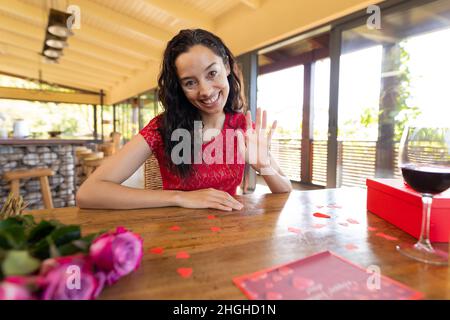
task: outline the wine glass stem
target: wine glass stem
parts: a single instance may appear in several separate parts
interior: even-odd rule
[[[433,247],[432,247],[429,239],[430,225],[431,209],[433,197],[431,194],[422,194],[422,218],[421,231],[419,239],[417,245],[422,246],[420,247],[429,251],[434,251]]]

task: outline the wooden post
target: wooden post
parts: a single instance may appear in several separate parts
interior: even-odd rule
[[[52,200],[51,191],[49,185],[48,177],[46,176],[41,176],[40,178],[40,182],[41,190],[43,198],[44,205],[46,209],[51,209],[53,208],[53,204]]]
[[[312,62],[304,63],[304,77],[303,100],[302,132],[301,153],[301,159],[299,159],[301,162],[301,181],[305,183],[312,183],[312,158],[311,154],[312,152],[311,143],[313,136],[313,118],[314,120],[312,104],[313,80],[313,73]]]

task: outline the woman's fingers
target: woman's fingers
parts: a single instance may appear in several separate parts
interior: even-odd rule
[[[252,124],[251,111],[247,111],[246,116],[246,128],[247,132],[248,130],[252,130]]]
[[[217,209],[225,211],[232,211],[232,208],[227,206],[225,206],[219,203],[214,203],[210,206],[208,207],[212,208]]]
[[[261,109],[259,108],[257,108],[256,115],[255,127],[255,131],[258,133],[260,132],[261,124]]]
[[[270,146],[273,134],[275,133],[277,125],[277,121],[275,120],[272,125],[269,131],[268,136],[268,142],[269,146]]]
[[[237,130],[236,133],[237,137],[238,149],[239,154],[238,155],[238,163],[241,164],[245,163],[246,151],[246,146],[244,134],[241,130]]]
[[[216,201],[220,203],[222,205],[230,207],[236,210],[241,210],[243,207],[243,205],[229,194],[228,193],[223,191],[216,190],[214,190],[218,192],[214,195]]]
[[[264,133],[265,132],[267,125],[267,113],[265,109],[262,114],[262,124],[261,129]]]

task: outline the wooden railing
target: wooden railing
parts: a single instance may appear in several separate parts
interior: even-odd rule
[[[376,176],[376,141],[338,141],[338,147],[337,180],[338,187],[343,186],[355,186],[366,187],[366,178],[372,178]],[[301,171],[301,139],[294,139],[283,138],[283,139],[272,139],[272,153],[279,163],[282,170],[292,181],[301,181],[300,173]],[[327,140],[315,140],[311,142],[312,158],[312,183],[321,186],[326,186],[327,174]],[[431,159],[442,157],[439,153],[440,149],[432,146],[425,146],[417,152],[417,157],[425,162]],[[393,174],[391,178],[401,178],[401,173],[398,167],[399,142],[394,142],[394,157],[392,165]]]
[[[278,163],[284,174],[290,179],[294,181],[300,181],[301,163],[301,139],[296,139],[283,138],[279,139],[273,139],[271,146],[271,153]]]

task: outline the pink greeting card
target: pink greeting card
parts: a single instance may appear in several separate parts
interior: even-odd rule
[[[238,277],[233,279],[234,283],[240,288],[249,299],[268,300],[302,300],[306,299],[321,300],[392,300],[419,299],[423,298],[423,294],[387,277],[381,275],[378,266],[372,266],[366,270],[329,251],[325,251],[284,265],[256,272],[252,274]]]

